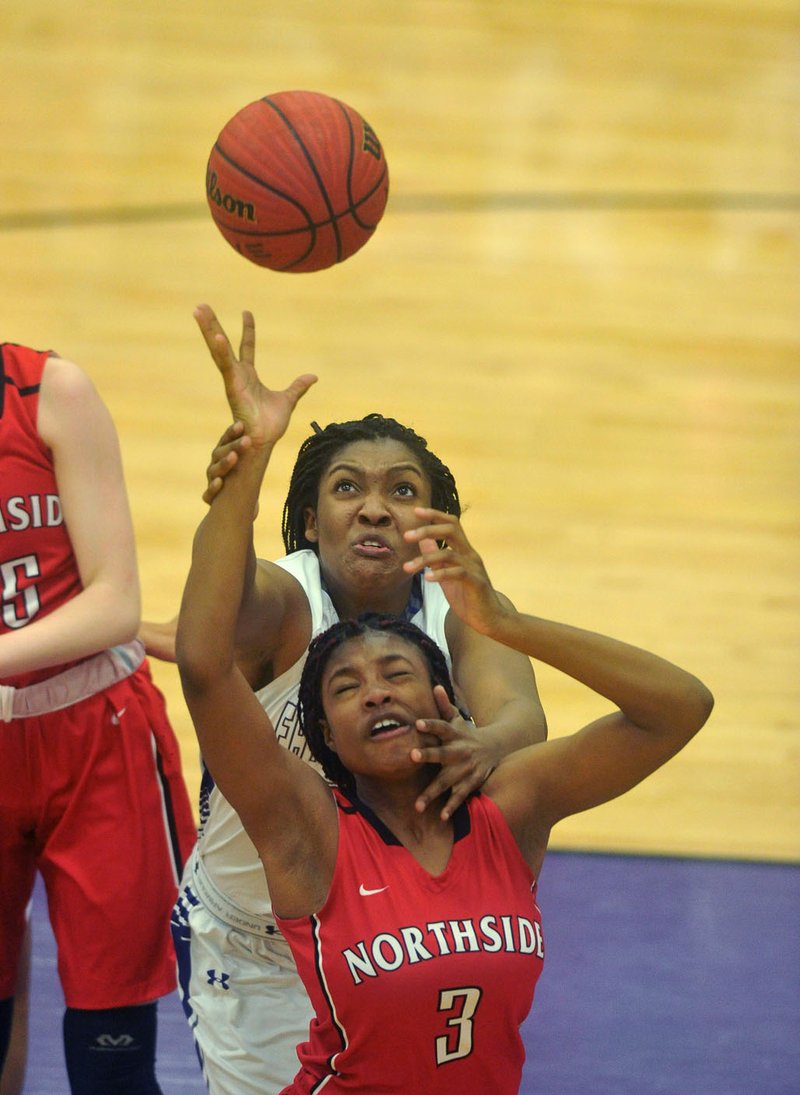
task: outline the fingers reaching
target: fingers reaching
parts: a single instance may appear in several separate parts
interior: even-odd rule
[[[252,364],[255,359],[255,323],[253,315],[250,311],[246,310],[242,313],[242,334],[240,342],[240,346],[239,357],[241,361],[246,361]]]
[[[255,365],[255,320],[250,310],[242,312],[242,332],[237,356],[214,312],[207,304],[199,304],[194,312],[194,317],[224,383],[226,397],[235,422],[241,423],[241,434],[246,435],[254,446],[270,446],[283,436],[296,405],[318,378],[312,374],[301,374],[283,390],[268,388],[259,378]],[[237,462],[244,448],[237,436],[224,435],[219,447],[222,451],[214,453],[207,477],[208,483],[206,494],[212,497],[219,491],[225,476]]]

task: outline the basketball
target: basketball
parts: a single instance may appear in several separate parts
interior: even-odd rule
[[[388,195],[388,169],[380,141],[371,126],[349,105],[319,92],[287,91],[266,96],[242,108],[223,127],[211,151],[207,165],[206,186],[208,204],[215,223],[229,244],[252,263],[275,270],[301,273],[321,270],[348,259],[366,243],[382,218]]]

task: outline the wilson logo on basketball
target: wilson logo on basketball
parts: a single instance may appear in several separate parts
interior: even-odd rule
[[[226,212],[239,219],[252,223],[256,223],[255,207],[253,203],[247,202],[228,193],[223,193],[219,187],[217,174],[213,171],[208,171],[206,184],[208,199]]]
[[[382,151],[380,143],[374,130],[370,127],[368,123],[364,122],[363,126],[362,147],[362,151],[366,152],[373,156],[376,160],[380,160]]]

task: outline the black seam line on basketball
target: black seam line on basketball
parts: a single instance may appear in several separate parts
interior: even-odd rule
[[[253,237],[267,237],[272,238],[290,236],[309,231],[316,231],[329,225],[334,226],[336,221],[340,220],[348,214],[354,215],[354,209],[368,201],[379,188],[383,180],[383,175],[376,186],[371,190],[353,207],[346,208],[341,212],[334,215],[334,220],[310,221],[303,225],[287,229],[277,229],[273,230],[241,227],[236,228],[237,235]],[[357,223],[366,230],[374,231],[379,222],[371,223],[354,217]]]
[[[384,166],[379,177],[371,189],[362,197],[354,202],[350,186],[350,177],[348,174],[348,196],[350,204],[348,211],[351,215],[358,226],[364,229],[373,229],[377,226],[377,222],[373,224],[362,220],[357,214],[358,209],[372,198],[386,181],[387,175],[387,169],[384,163]]]
[[[800,212],[800,194],[681,192],[615,193],[611,194],[574,192],[552,193],[545,192],[505,194],[400,194],[392,192],[392,213],[443,214],[490,210],[500,212],[530,211],[557,212],[582,211],[693,211],[716,210],[747,213],[751,211]],[[207,202],[194,201],[146,206],[116,206],[101,208],[24,211],[0,214],[0,232],[8,232],[55,228],[69,228],[199,220],[209,215]]]
[[[284,123],[295,140],[317,182],[322,197],[328,209],[335,238],[337,255],[337,262],[341,262],[342,246],[340,233],[336,223],[334,211],[326,188],[318,171],[315,163],[299,134],[288,118],[272,99],[267,96],[262,99],[278,116]]]
[[[231,157],[229,153],[216,142],[213,149],[233,168],[251,181],[293,205],[302,213],[306,220],[308,228],[312,228],[314,223],[304,206],[295,198],[291,194],[279,189],[256,176]]]
[[[374,230],[377,225],[361,220],[357,214],[358,208],[372,197],[378,190],[386,178],[387,172],[385,161],[380,177],[370,191],[358,201],[354,201],[351,184],[352,172],[355,162],[355,134],[350,116],[344,105],[339,100],[334,100],[345,121],[349,136],[349,153],[347,177],[347,193],[349,206],[346,212],[350,214],[357,225],[364,230]],[[344,212],[340,216],[345,216]]]
[[[359,227],[366,227],[361,225],[356,214],[351,185],[352,172],[355,160],[355,136],[351,120],[343,105],[337,101],[337,104],[344,119],[347,127],[349,142],[347,180],[347,195],[349,206],[349,212]]]
[[[304,206],[291,195],[277,188],[254,175],[230,156],[217,142],[214,147],[217,152],[230,166],[262,188],[282,198],[301,212],[307,223],[296,231],[309,232],[308,244],[305,251],[296,259],[286,266],[280,267],[281,270],[288,269],[297,263],[305,261],[315,248],[317,236],[317,228]],[[271,234],[267,232],[249,232],[237,226],[237,234],[263,238]]]
[[[336,101],[339,108],[345,120],[349,136],[349,152],[347,178],[347,194],[349,205],[348,211],[357,225],[363,229],[374,229],[377,225],[371,225],[361,220],[357,215],[358,203],[354,202],[351,183],[353,169],[355,161],[355,135],[350,116],[342,104]],[[386,174],[385,165],[380,180],[363,201],[366,200],[374,194],[380,185]]]

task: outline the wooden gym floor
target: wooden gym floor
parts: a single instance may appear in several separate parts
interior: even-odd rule
[[[4,78],[0,131],[2,339],[55,348],[85,366],[110,405],[120,432],[137,531],[147,617],[166,618],[177,610],[211,446],[227,421],[223,391],[190,315],[197,301],[212,302],[232,333],[245,306],[257,315],[262,376],[281,385],[303,370],[321,377],[297,415],[266,487],[256,536],[263,556],[280,554],[280,508],[293,454],[314,419],[325,422],[381,409],[416,427],[453,468],[468,509],[464,524],[498,584],[522,607],[649,646],[697,672],[715,691],[718,706],[707,728],[679,759],[626,798],[561,825],[555,848],[797,862],[800,857],[799,614],[800,329],[797,5],[791,0],[564,0],[408,0],[404,3],[232,0],[227,3],[32,0],[4,9],[0,56]],[[204,163],[218,130],[239,107],[267,93],[298,87],[324,91],[355,105],[381,136],[391,169],[391,197],[384,221],[366,249],[339,268],[313,275],[281,275],[253,267],[225,245],[204,208]],[[539,678],[553,734],[571,730],[599,709],[593,697],[543,669]],[[196,749],[173,666],[155,665],[182,743],[188,783],[197,785]]]

